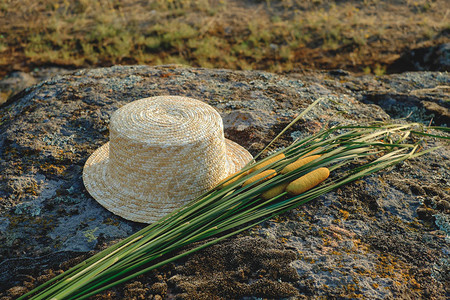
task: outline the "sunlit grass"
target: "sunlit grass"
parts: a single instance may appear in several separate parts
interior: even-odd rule
[[[270,71],[287,71],[309,61],[300,55],[303,48],[316,49],[329,53],[337,51],[352,58],[346,63],[348,67],[362,65],[372,58],[374,49],[379,52],[380,70],[375,70],[376,62],[370,62],[369,71],[380,74],[384,61],[391,59],[394,46],[391,39],[397,36],[404,40],[397,40],[400,44],[413,40],[419,42],[434,39],[440,32],[448,27],[448,18],[435,2],[425,1],[414,1],[400,7],[381,0],[354,2],[281,0],[261,1],[180,0],[164,1],[111,0],[91,1],[84,0],[72,1],[33,1],[14,0],[2,2],[0,6],[0,51],[4,56],[5,65],[15,60],[23,60],[39,64],[58,64],[78,67],[96,65],[123,64],[151,64],[183,61],[192,66],[214,67],[234,69],[262,69]],[[409,16],[389,12],[391,7],[404,13],[409,11]],[[364,66],[359,66],[361,72]]]

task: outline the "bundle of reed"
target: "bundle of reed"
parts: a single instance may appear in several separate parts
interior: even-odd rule
[[[293,209],[343,185],[406,160],[432,151],[437,147],[419,151],[423,140],[407,142],[409,135],[436,136],[418,129],[419,124],[376,124],[368,126],[342,126],[324,130],[314,135],[294,142],[289,146],[276,152],[260,161],[251,163],[213,189],[197,198],[187,205],[175,211],[120,242],[97,254],[24,295],[18,299],[84,299],[194,252],[241,232],[257,224]],[[207,241],[200,245],[180,253],[175,251],[198,241]],[[449,131],[446,127],[434,128]]]

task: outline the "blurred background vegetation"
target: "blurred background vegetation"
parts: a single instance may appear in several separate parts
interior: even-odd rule
[[[260,69],[275,72],[287,72],[305,69],[343,69],[364,73],[384,74],[387,66],[400,56],[404,50],[422,46],[430,46],[449,41],[449,8],[447,0],[394,0],[390,1],[374,0],[349,1],[305,0],[196,0],[96,0],[0,0],[0,77],[14,70],[27,70],[43,66],[61,66],[72,68],[126,64],[146,64],[151,65],[173,63],[212,68],[247,69]]]

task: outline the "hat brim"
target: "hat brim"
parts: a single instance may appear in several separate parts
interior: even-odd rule
[[[154,201],[158,201],[158,199],[130,199],[130,195],[125,191],[120,191],[113,189],[114,183],[110,182],[107,175],[107,168],[109,160],[109,141],[93,153],[86,162],[83,171],[83,181],[86,188],[92,197],[105,208],[115,214],[132,221],[146,223],[152,223],[179,207],[165,207],[156,209],[150,206],[137,206],[133,200],[141,200],[139,202],[144,200],[148,203]],[[248,151],[238,144],[225,138],[226,150],[227,148],[228,169],[224,171],[223,178],[238,171],[244,167],[253,157]],[[192,199],[186,199],[187,202]]]

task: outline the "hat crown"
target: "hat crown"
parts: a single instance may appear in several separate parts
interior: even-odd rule
[[[200,101],[184,97],[172,96],[144,98],[130,103],[117,110],[111,117],[110,128],[109,160],[107,176],[118,185],[115,187],[119,190],[127,189],[130,193],[130,201],[144,197],[151,199],[159,199],[166,204],[166,209],[173,209],[190,200],[214,186],[227,175],[223,170],[227,170],[227,156],[221,116],[210,106]],[[152,206],[151,200],[147,205]]]
[[[223,125],[221,117],[214,108],[198,100],[185,97],[175,96],[160,96],[142,99],[127,104],[113,113],[110,123],[110,133],[119,135],[138,142],[164,146],[185,144],[203,140],[206,135],[218,134],[223,141]]]

